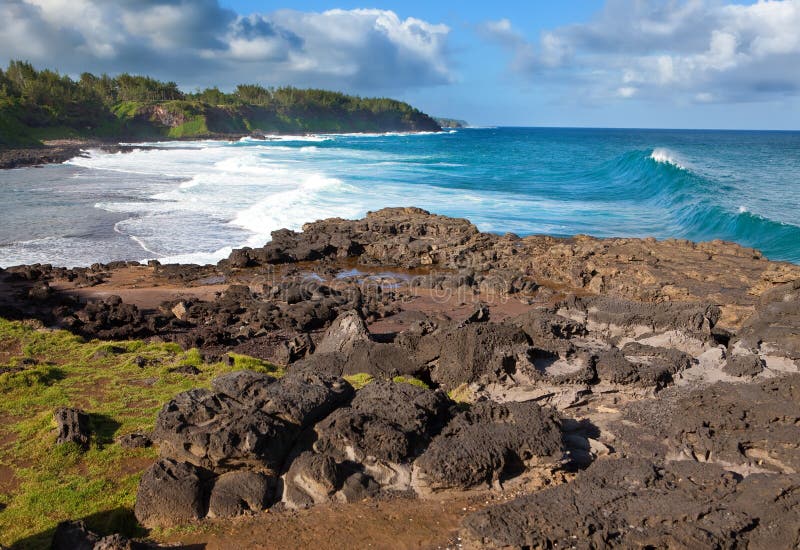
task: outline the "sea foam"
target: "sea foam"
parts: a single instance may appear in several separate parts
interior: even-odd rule
[[[679,161],[676,154],[670,150],[665,148],[655,148],[650,155],[650,158],[655,161],[661,163],[668,164],[681,169],[686,169],[686,166]]]

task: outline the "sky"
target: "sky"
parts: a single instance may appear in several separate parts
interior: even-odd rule
[[[145,74],[176,82],[186,91],[216,85],[227,91],[242,83],[323,87],[366,96],[388,96],[405,100],[429,114],[464,119],[477,126],[557,126],[800,130],[800,0],[725,2],[718,0],[574,0],[559,2],[498,0],[490,1],[340,1],[296,0],[290,3],[261,0],[0,0],[0,64],[18,58],[77,77],[82,71]]]

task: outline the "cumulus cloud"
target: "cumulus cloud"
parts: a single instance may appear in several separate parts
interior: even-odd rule
[[[537,41],[529,41],[507,20],[485,23],[479,33],[513,52],[511,68],[540,82],[568,82],[586,96],[604,98],[640,98],[661,99],[665,97],[699,103],[773,100],[777,97],[800,94],[800,0],[764,0],[751,5],[725,4],[708,0],[665,1],[607,0],[603,9],[589,23],[564,26],[543,33]]]
[[[446,26],[412,18],[401,19],[394,12],[385,10],[333,10],[317,13],[289,10],[241,15],[220,6],[218,0],[1,0],[0,5],[0,61],[19,58],[69,73],[92,72],[139,72],[177,80],[181,85],[196,86],[218,84],[229,86],[241,82],[331,87],[355,91],[376,92],[442,84],[452,81],[447,44],[450,29]]]

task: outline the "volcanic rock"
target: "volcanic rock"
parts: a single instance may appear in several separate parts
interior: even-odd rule
[[[145,472],[140,482],[134,510],[137,520],[146,527],[168,527],[204,517],[207,509],[208,475],[200,469],[190,464],[178,462],[170,459],[161,459]]]
[[[720,464],[729,469],[744,473],[755,472],[776,472],[789,473],[800,472],[800,426],[796,421],[800,416],[800,373],[764,381],[758,384],[742,384],[720,383],[694,390],[674,389],[657,398],[633,403],[627,407],[624,418],[628,422],[615,425],[614,429],[632,451],[646,447],[654,450],[661,456],[679,456],[683,458]],[[646,440],[664,442],[656,448]]]
[[[795,547],[800,541],[800,516],[796,513],[800,500],[799,477],[795,475],[783,477],[752,476],[745,481],[717,466],[686,462],[671,462],[662,467],[639,459],[598,460],[573,482],[540,491],[472,514],[464,520],[461,536],[468,543],[492,548],[521,547],[575,547],[668,548],[746,547],[753,548]]]
[[[490,485],[518,474],[528,467],[535,465],[557,466],[562,456],[563,449],[558,418],[554,413],[530,402],[501,404],[489,401],[482,401],[474,405],[468,410],[457,415],[431,443],[427,449],[415,462],[415,485],[418,490],[465,489],[481,485]]]
[[[89,424],[89,417],[85,412],[74,408],[60,407],[54,412],[54,417],[57,427],[57,436],[56,443],[61,444],[72,442],[85,449],[89,447],[91,432]]]
[[[208,517],[234,517],[250,511],[255,512],[264,510],[273,498],[273,490],[275,483],[275,479],[256,472],[245,470],[239,470],[225,473],[216,478],[211,489],[208,510]]]

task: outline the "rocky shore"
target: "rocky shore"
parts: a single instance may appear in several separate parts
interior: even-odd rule
[[[72,269],[41,265],[12,267],[0,272],[0,317],[37,320],[88,338],[178,343],[183,349],[198,348],[207,362],[232,360],[233,354],[245,354],[281,367],[281,375],[239,369],[217,377],[209,385],[176,394],[161,408],[150,433],[126,434],[125,446],[155,445],[159,456],[142,473],[133,511],[140,525],[155,530],[201,522],[210,529],[180,541],[246,547],[276,525],[292,525],[302,510],[322,510],[341,523],[367,502],[402,518],[409,506],[442,505],[429,517],[442,522],[438,539],[373,538],[377,546],[451,546],[508,548],[700,547],[795,548],[800,539],[800,266],[764,260],[758,252],[725,242],[695,243],[677,240],[526,237],[480,233],[469,221],[438,216],[415,208],[393,208],[371,213],[361,220],[328,219],[304,225],[302,232],[278,230],[264,247],[234,250],[228,259],[208,266],[119,263]],[[97,535],[79,523],[64,523],[55,533],[56,548],[81,540],[91,549],[155,544]],[[61,418],[76,418],[66,433],[80,432],[79,413],[60,412]],[[323,548],[336,546],[327,540],[305,540]]]
[[[107,141],[92,139],[62,139],[45,141],[40,147],[0,148],[0,169],[7,169],[63,163],[71,159],[85,154],[86,149],[98,149],[108,152],[125,152],[132,151],[136,146],[119,145],[116,141]]]

